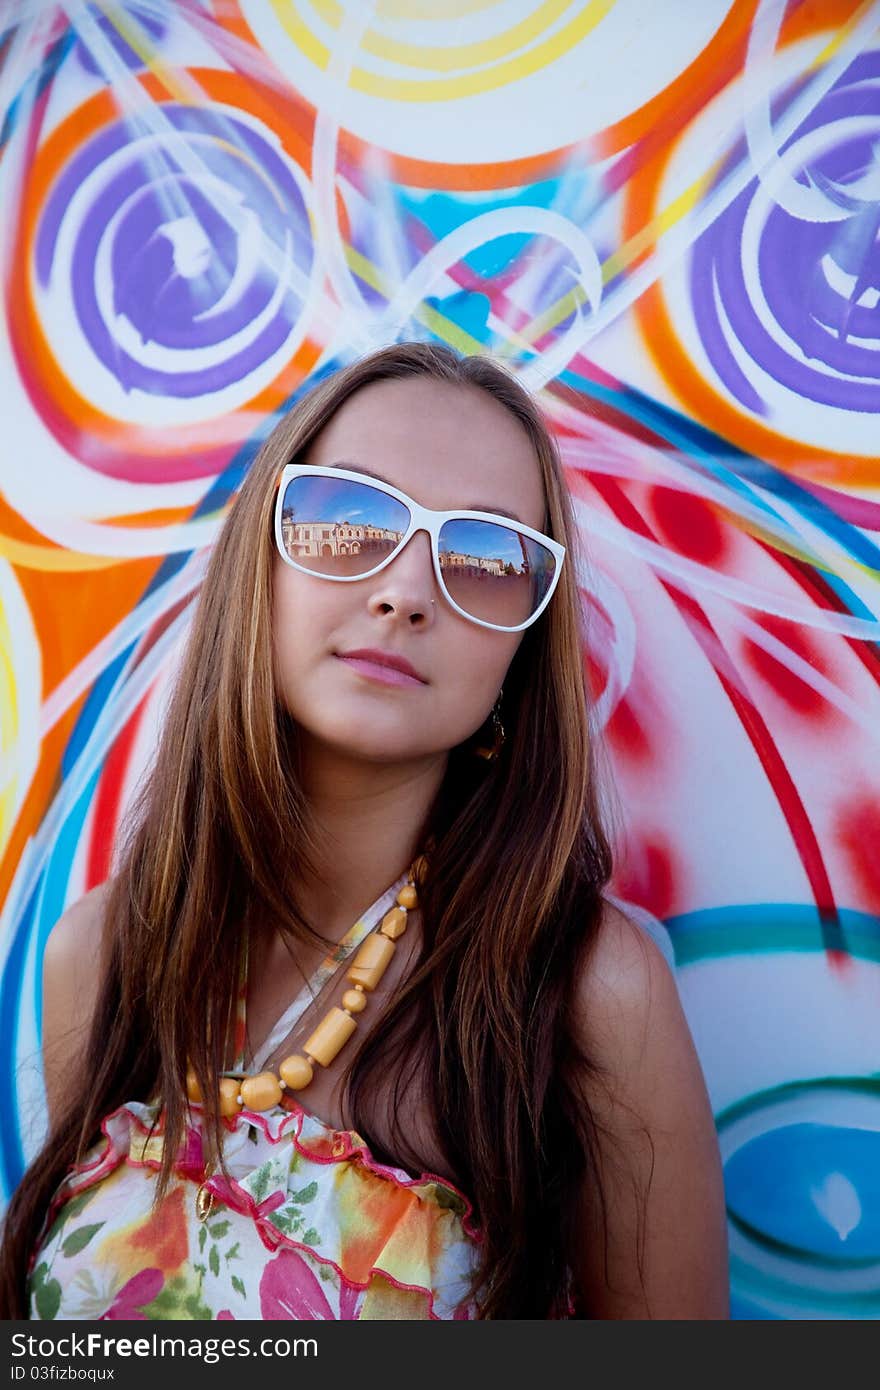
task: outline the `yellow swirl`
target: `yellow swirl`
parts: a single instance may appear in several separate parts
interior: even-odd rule
[[[494,64],[480,71],[431,80],[387,77],[355,66],[346,83],[353,90],[382,99],[415,102],[456,100],[494,90],[523,79],[561,59],[595,28],[612,8],[615,0],[588,0],[582,11],[556,33],[513,57],[506,55],[534,41],[570,7],[570,0],[546,0],[534,14],[496,38],[457,47],[418,47],[395,41],[369,30],[361,42],[362,49],[384,60],[435,71],[448,71],[478,64]],[[271,0],[277,19],[296,47],[320,70],[325,70],[330,63],[331,52],[306,26],[294,0]],[[314,0],[315,8],[330,25],[338,25],[343,14],[336,0]]]

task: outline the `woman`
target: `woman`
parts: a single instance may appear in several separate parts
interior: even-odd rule
[[[706,1089],[670,971],[656,945],[603,897],[612,861],[597,817],[570,511],[557,451],[536,407],[508,373],[486,360],[414,343],[380,351],[323,381],[277,424],[253,464],[213,552],[156,758],[113,879],[68,909],[51,934],[44,965],[44,1059],[52,1135],[13,1198],[6,1225],[3,1286],[6,1317],[727,1317],[725,1231],[719,1157]]]

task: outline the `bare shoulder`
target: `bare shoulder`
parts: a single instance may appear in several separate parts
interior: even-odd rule
[[[665,1030],[685,1026],[676,981],[668,963],[656,942],[639,926],[607,900],[603,900],[602,914],[597,934],[576,981],[576,1021],[594,1053],[597,1048],[603,1053],[609,1049],[620,1058],[621,1044],[625,1055],[635,1059],[652,1035],[655,1040]]]
[[[659,946],[648,933],[615,906],[605,901],[597,935],[576,982],[575,1027],[595,1070],[592,1075],[595,1108],[619,1126],[627,1114],[639,1128],[665,1128],[674,1112],[682,1123],[687,1112],[704,1123],[709,1113],[704,1075],[681,1001],[676,979]]]
[[[56,1117],[62,1092],[69,1087],[70,1068],[76,1066],[87,1037],[96,1002],[100,979],[101,950],[106,922],[105,906],[110,886],[109,881],[95,887],[68,907],[52,928],[44,950],[42,1024],[44,1073],[50,1120]]]
[[[101,945],[105,903],[111,886],[109,881],[98,885],[67,907],[52,929],[46,943],[43,967],[52,970],[78,967],[84,956],[97,959]]]
[[[608,1225],[599,1231],[593,1188],[584,1192],[583,1257],[578,1271],[585,1302],[601,1318],[720,1318],[728,1317],[724,1199],[720,1157],[711,1105],[700,1061],[679,996],[676,979],[658,944],[636,923],[606,901],[599,927],[576,982],[574,1025],[590,1066],[581,1081],[596,1125]]]

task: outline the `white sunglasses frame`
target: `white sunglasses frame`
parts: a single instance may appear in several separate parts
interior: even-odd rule
[[[424,530],[430,535],[432,561],[440,592],[452,608],[469,621],[491,630],[511,633],[523,631],[537,621],[549,603],[556,589],[562,570],[566,548],[547,535],[511,518],[489,512],[465,510],[436,510],[425,507],[392,485],[355,470],[317,465],[288,463],[277,480],[274,513],[274,532],[277,549],[283,560],[293,568],[311,577],[332,582],[352,583],[371,578],[392,562],[418,530]],[[322,574],[297,563],[288,553],[284,545],[282,529],[282,511],[287,482],[298,476],[338,478],[366,484],[396,499],[409,509],[410,522],[399,544],[372,569],[362,575],[348,576]],[[443,523],[452,519],[485,520],[522,534],[546,546],[554,556],[556,561],[553,577],[547,592],[536,610],[525,622],[513,627],[501,626],[478,618],[462,609],[451,596],[444,583],[439,557],[439,534]]]

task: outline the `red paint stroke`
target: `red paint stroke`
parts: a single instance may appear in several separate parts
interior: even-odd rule
[[[132,750],[150,698],[155,687],[154,681],[117,737],[105,761],[103,774],[99,780],[95,803],[93,829],[87,865],[87,887],[106,881],[110,872],[113,846],[116,836],[126,775],[131,760]],[[131,671],[136,670],[175,620],[192,603],[194,595],[184,596],[159,616],[142,638]]]
[[[149,700],[154,687],[151,685],[116,738],[105,760],[103,772],[98,783],[95,799],[91,834],[87,857],[86,874],[86,889],[104,882],[110,876],[113,850],[121,811],[127,770],[130,765],[133,747]]]
[[[647,910],[661,920],[673,914],[676,898],[676,876],[673,852],[662,836],[656,833],[627,839],[625,852],[621,859],[620,873],[614,875],[614,890],[616,895]]]
[[[579,587],[579,596],[581,605],[583,642],[583,663],[590,697],[593,702],[599,699],[607,686],[609,677],[609,664],[608,655],[614,644],[614,624],[604,605],[588,590]]]
[[[834,819],[834,833],[861,894],[860,909],[880,914],[880,794],[863,791],[849,799],[838,811]]]
[[[608,677],[608,672],[606,664],[598,660],[593,652],[585,647],[583,657],[584,672],[590,701],[594,704],[602,695],[607,685]]]
[[[649,503],[660,531],[669,545],[681,554],[703,564],[720,567],[728,550],[728,542],[714,506],[688,492],[662,485],[654,485],[649,490]]]
[[[777,552],[768,543],[756,538],[756,542],[776,563],[810,598],[815,605],[825,611],[846,616],[852,616],[840,597],[820,572],[804,562],[781,551]],[[880,645],[852,636],[840,635],[839,640],[844,641],[865,668],[875,684],[880,685]]]
[[[198,596],[198,591],[194,585],[194,590],[180,599],[159,615],[146,633],[144,634],[137,652],[135,663],[132,669],[137,669],[164,634],[187,608],[194,603]]]
[[[824,696],[789,668],[773,654],[748,637],[743,644],[745,654],[751,667],[774,691],[793,713],[809,718],[818,719],[836,713],[833,706],[829,705]],[[816,645],[795,622],[770,614],[756,614],[753,621],[821,674],[829,676],[827,664]]]
[[[651,745],[643,722],[636,713],[628,695],[623,695],[617,704],[606,725],[605,736],[619,754],[623,752],[630,760],[644,764],[651,760]]]
[[[707,657],[750,741],[775,795],[808,880],[823,926],[839,927],[839,918],[822,852],[804,804],[767,726],[750,697],[743,693],[744,682],[712,625],[699,605],[685,590],[659,574],[657,579],[677,607]],[[658,543],[658,539],[614,479],[597,476],[592,479],[595,488],[621,523],[633,533]]]

